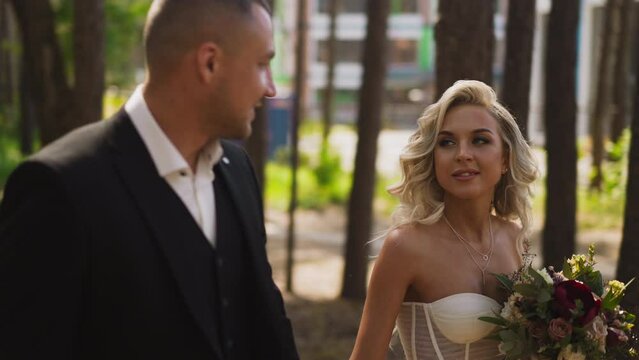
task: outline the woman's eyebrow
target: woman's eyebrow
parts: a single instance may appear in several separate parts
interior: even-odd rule
[[[471,131],[474,133],[478,133],[487,132],[494,135],[494,133],[491,129],[487,128],[481,128]],[[438,134],[438,136],[452,136],[454,135],[451,131],[445,130],[441,130]]]
[[[476,133],[487,132],[491,134],[494,134],[492,130],[487,128],[480,128],[473,131],[473,133]]]

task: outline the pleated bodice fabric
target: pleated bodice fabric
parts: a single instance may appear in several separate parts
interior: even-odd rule
[[[494,330],[494,325],[477,319],[482,316],[493,316],[500,311],[501,307],[494,299],[480,294],[470,293],[461,293],[446,297],[431,303],[409,302],[403,303],[397,319],[397,326],[400,338],[407,360],[479,360],[504,358],[499,354],[497,341],[485,338]]]

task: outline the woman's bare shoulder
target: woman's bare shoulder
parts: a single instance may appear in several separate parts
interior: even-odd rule
[[[516,239],[519,235],[521,233],[522,229],[521,225],[516,222],[506,219],[501,218],[497,218],[498,224],[499,222],[499,227],[509,238]]]
[[[426,249],[430,248],[434,238],[432,230],[433,225],[413,224],[407,224],[394,229],[388,233],[384,241],[383,250],[394,253],[414,257],[424,255]]]
[[[512,256],[521,261],[521,256],[519,244],[522,229],[521,225],[515,222],[503,219],[500,219],[500,228],[502,233],[504,234],[503,239],[505,240],[504,245],[508,244],[508,247],[511,251]]]

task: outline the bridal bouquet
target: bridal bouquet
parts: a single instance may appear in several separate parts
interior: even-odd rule
[[[499,342],[500,352],[508,359],[550,359],[554,360],[619,359],[637,357],[637,351],[634,347],[635,339],[631,331],[636,316],[624,310],[619,305],[624,295],[627,284],[614,280],[604,286],[601,273],[594,269],[594,246],[591,245],[587,256],[583,255],[574,255],[566,261],[561,272],[557,272],[551,267],[539,270],[534,269],[529,262],[513,275],[496,275],[498,279],[507,290],[509,295],[501,313],[491,317],[483,317],[479,319],[498,325],[494,336]]]

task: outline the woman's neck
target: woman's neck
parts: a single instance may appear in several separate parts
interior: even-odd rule
[[[490,202],[482,201],[476,201],[445,199],[444,202],[445,203],[444,214],[453,228],[467,241],[472,242],[483,243],[491,240],[485,235],[489,235],[489,218],[491,210]]]

